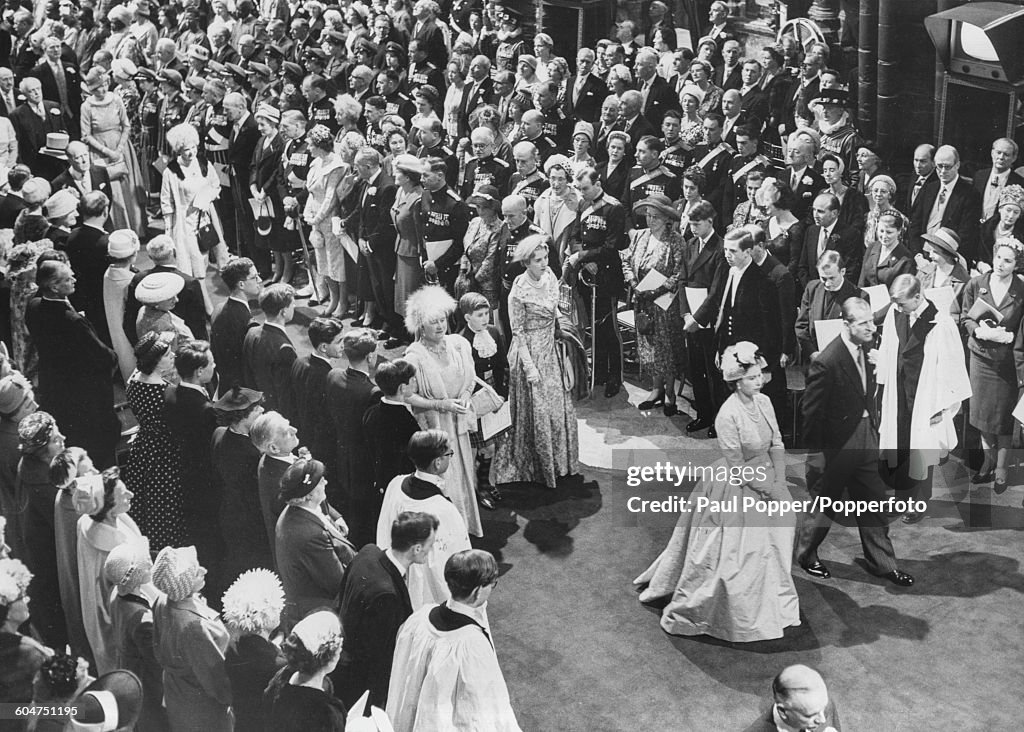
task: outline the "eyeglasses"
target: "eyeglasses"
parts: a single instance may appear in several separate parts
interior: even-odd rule
[[[950,170],[956,168],[958,165],[958,163],[952,163],[948,164],[944,163],[935,163],[934,167],[939,170]]]

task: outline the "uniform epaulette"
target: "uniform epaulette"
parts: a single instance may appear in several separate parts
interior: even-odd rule
[[[772,161],[762,154],[758,154],[755,159],[760,163],[766,165],[770,165]]]
[[[661,165],[660,168],[662,174],[668,177],[673,178],[677,177],[677,175],[664,165]]]
[[[606,193],[605,193],[603,197],[604,201],[610,204],[617,205],[622,205],[620,201],[616,198]]]
[[[493,155],[493,160],[497,163],[506,168],[510,167],[510,163],[502,158]]]
[[[556,142],[549,136],[544,136],[544,138],[542,138],[553,147],[556,147]]]
[[[442,146],[440,149],[440,152],[446,155],[450,156],[454,155],[454,153],[450,147],[446,146]]]
[[[462,201],[461,197],[457,194],[449,187],[446,191],[447,195],[455,201],[460,202]]]

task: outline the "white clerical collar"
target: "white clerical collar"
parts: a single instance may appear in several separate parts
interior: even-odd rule
[[[414,477],[416,478],[432,484],[440,488],[444,488],[444,479],[440,476],[425,472],[418,469],[414,473]]]
[[[402,577],[405,577],[409,569],[401,564],[396,558],[392,550],[393,549],[388,548],[385,552],[385,556],[391,561],[398,570]]]

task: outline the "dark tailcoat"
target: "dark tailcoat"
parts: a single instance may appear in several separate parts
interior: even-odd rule
[[[239,301],[229,298],[214,315],[210,333],[210,342],[217,366],[221,394],[225,393],[234,386],[244,383],[243,348],[246,333],[253,324],[249,308]]]
[[[845,261],[846,279],[856,283],[859,279],[864,249],[861,237],[856,230],[841,227],[837,220],[826,242],[826,250],[831,249],[839,252]],[[796,264],[796,272],[802,290],[810,281],[817,280],[818,241],[821,233],[821,226],[812,223],[805,231],[803,246],[800,258]]]
[[[969,264],[977,262],[980,234],[980,221],[982,214],[982,197],[965,179],[959,178],[952,186],[941,219],[941,225],[956,231],[960,239],[960,253],[967,259]],[[923,246],[922,235],[927,232],[927,223],[940,191],[940,182],[937,177],[924,186],[912,211],[907,241],[909,250],[914,253],[920,252]]]
[[[69,297],[76,309],[83,311],[95,328],[98,335],[105,344],[111,345],[110,337],[103,297],[103,278],[108,265],[107,256],[107,234],[102,230],[89,226],[82,226],[72,230],[67,240],[66,251],[76,278],[75,292]]]
[[[264,406],[267,411],[280,410],[286,401],[292,362],[296,359],[296,352],[286,332],[282,328],[265,324],[248,329],[243,342],[243,385],[261,391],[264,395]]]

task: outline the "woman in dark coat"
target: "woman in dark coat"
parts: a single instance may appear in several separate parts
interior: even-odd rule
[[[342,732],[345,728],[346,709],[342,702],[334,697],[332,684],[327,676],[335,667],[340,657],[342,644],[341,626],[337,615],[328,611],[319,611],[310,614],[296,625],[281,647],[288,664],[281,669],[268,686],[264,695],[264,716],[266,728],[281,732]]]
[[[21,455],[16,480],[16,500],[22,516],[21,527],[26,563],[34,575],[30,589],[33,608],[33,625],[43,641],[52,648],[63,648],[67,642],[66,623],[60,596],[56,549],[55,518],[54,508],[57,495],[57,490],[50,478],[50,462],[64,450],[65,440],[54,418],[46,412],[36,412],[23,418],[18,427]]]
[[[256,731],[264,728],[262,705],[264,691],[272,679],[285,664],[285,659],[277,645],[271,641],[271,635],[279,625],[284,604],[284,593],[279,578],[267,569],[255,569],[241,574],[223,596],[223,618],[231,637],[225,656],[224,667],[231,685],[233,707],[235,718],[235,729]]]
[[[230,581],[246,570],[258,567],[272,567],[272,562],[259,501],[257,470],[261,454],[248,435],[253,422],[264,412],[261,392],[236,386],[214,404],[220,426],[214,432],[212,440],[212,462],[221,483],[220,528],[224,539],[225,553],[221,570],[225,581]]]
[[[968,349],[970,353],[970,377],[973,396],[970,401],[970,424],[980,431],[985,457],[982,467],[972,479],[972,483],[986,483],[994,479],[996,494],[1006,491],[1006,460],[1012,437],[1014,422],[1012,411],[1017,401],[1019,384],[1024,380],[1024,358],[1015,345],[1021,343],[1024,318],[1024,285],[1014,273],[1024,259],[1024,246],[1016,239],[1004,238],[996,241],[992,261],[992,271],[974,278],[965,286],[960,321],[968,336]]]
[[[599,166],[600,181],[605,192],[610,196],[620,201],[623,200],[629,181],[630,164],[628,158],[631,151],[629,137],[625,132],[611,132],[608,137],[608,160]]]
[[[275,239],[280,240],[284,222],[284,212],[283,201],[279,190],[281,163],[285,142],[278,130],[280,112],[270,105],[261,104],[255,115],[256,122],[262,138],[257,142],[252,161],[250,192],[257,202],[254,243],[259,249],[276,251],[279,247],[274,244]],[[275,268],[274,283],[280,280],[280,272]]]

